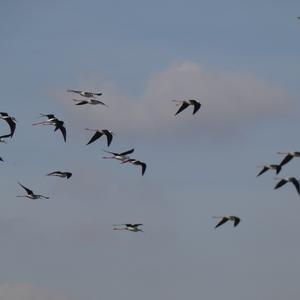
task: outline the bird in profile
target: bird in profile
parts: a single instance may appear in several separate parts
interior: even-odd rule
[[[10,135],[12,134],[6,134],[8,135],[4,135],[0,136],[0,143],[6,143],[5,139],[12,136]]]
[[[89,98],[93,98],[95,96],[100,96],[103,94],[101,93],[96,93],[88,91],[78,90],[73,90],[70,89],[66,91],[69,92],[76,93],[84,97]]]
[[[112,141],[113,137],[113,132],[106,129],[90,129],[86,128],[85,130],[96,132],[94,134],[86,145],[88,145],[92,143],[98,139],[103,135],[105,135],[107,140],[107,146],[109,147]]]
[[[300,152],[294,151],[296,152],[278,152],[278,154],[281,154],[286,155],[280,163],[279,165],[282,166],[286,164],[295,157],[300,157]]]
[[[109,106],[103,102],[96,99],[91,99],[83,100],[73,99],[74,102],[77,102],[76,106],[77,105],[86,105],[84,104],[96,105],[100,104],[104,106]]]
[[[139,228],[139,227],[143,225],[144,224],[119,224],[115,225],[112,226],[114,226],[113,230],[125,230],[133,232],[143,232],[143,230]],[[126,226],[124,227],[118,227],[120,226]]]
[[[201,105],[201,103],[195,100],[191,99],[192,100],[172,100],[172,101],[177,103],[176,106],[177,106],[181,105],[177,112],[176,111],[175,116],[184,110],[189,106],[192,105],[194,106],[193,110],[193,114],[194,114],[200,109]]]
[[[64,121],[62,121],[55,117],[54,114],[39,114],[42,116],[47,117],[47,120],[40,122],[31,124],[34,126],[37,125],[50,125],[55,126],[54,132],[55,131],[60,130],[63,136],[65,143],[66,141],[66,129],[64,126]]]
[[[113,155],[114,156],[104,156],[101,158],[106,159],[114,159],[118,160],[123,161],[127,159],[129,159],[131,158],[127,155],[133,153],[134,151],[134,149],[132,149],[122,152],[119,153],[107,151],[106,150],[102,150],[104,151]]]
[[[277,189],[289,182],[291,182],[294,186],[296,189],[298,194],[300,195],[300,188],[299,181],[294,177],[288,177],[284,178],[274,178],[280,181],[275,185],[274,189]]]
[[[233,221],[234,223],[234,227],[235,227],[240,223],[241,219],[239,217],[235,216],[217,216],[212,218],[218,218],[222,220],[214,227],[216,228],[222,225],[228,221]]]
[[[13,117],[9,115],[7,114],[9,113],[4,112],[0,112],[0,119],[2,119],[7,122],[10,128],[11,133],[10,134],[11,139],[14,134],[16,126],[16,119]]]
[[[267,171],[270,170],[276,170],[276,174],[280,174],[279,173],[281,170],[281,165],[273,164],[269,164],[271,165],[266,165],[262,166],[262,170],[257,174],[257,177],[261,175]]]
[[[127,159],[123,160],[122,164],[125,163],[130,163],[137,166],[141,166],[142,170],[142,177],[144,174],[147,166],[146,163],[143,162],[139,160],[128,158],[130,159]]]
[[[55,116],[54,114],[39,114],[43,117],[47,117],[47,120],[45,120],[41,122],[34,123],[32,124],[33,126],[40,125],[54,125],[54,126],[56,125],[56,121],[58,120]]]
[[[66,178],[69,179],[72,175],[72,173],[71,172],[53,171],[55,172],[48,173],[47,176],[57,176],[62,178]]]
[[[36,194],[31,190],[20,183],[18,182],[19,185],[26,191],[27,195],[19,195],[16,197],[25,197],[30,199],[35,200],[40,198],[49,199],[49,197],[37,194]]]

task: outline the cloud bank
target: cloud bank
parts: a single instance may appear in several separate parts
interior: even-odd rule
[[[292,110],[292,99],[283,89],[247,73],[215,70],[209,70],[194,62],[184,61],[173,65],[151,76],[147,82],[145,90],[140,97],[131,98],[119,92],[113,84],[102,85],[103,94],[102,99],[110,108],[100,107],[92,107],[91,114],[92,118],[103,124],[110,124],[120,132],[146,133],[164,131],[171,127],[177,130],[178,126],[183,127],[190,123],[190,119],[201,119],[201,126],[208,129],[221,130],[242,125],[246,122],[254,123],[261,119],[282,115]],[[192,116],[192,109],[188,108],[175,118],[174,114],[178,109],[172,99],[182,100],[187,99],[198,99],[203,105],[196,115]],[[70,102],[71,95],[66,102],[71,109],[75,109]]]

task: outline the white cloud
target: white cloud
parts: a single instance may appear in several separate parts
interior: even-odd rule
[[[186,61],[174,64],[162,71],[155,74],[147,81],[144,93],[138,98],[133,99],[119,92],[113,84],[102,84],[104,94],[101,99],[109,104],[109,108],[101,107],[93,107],[89,116],[98,123],[105,124],[118,132],[126,132],[139,133],[175,130],[189,125],[191,119],[201,119],[201,126],[210,129],[222,129],[244,124],[242,122],[255,122],[259,119],[275,116],[292,110],[291,99],[284,90],[255,76],[247,73],[214,70],[208,70],[193,62]],[[193,116],[190,108],[175,117],[174,114],[178,108],[171,100],[174,99],[197,99],[202,103],[202,107],[198,113]],[[75,109],[72,103],[72,111],[76,111],[73,117],[77,117],[83,107]],[[68,100],[63,100],[70,108],[70,94]],[[179,120],[174,122],[175,118]]]
[[[30,284],[12,284],[6,283],[1,285],[0,286],[0,299],[3,300],[68,300],[67,298],[62,295],[58,295],[53,293],[46,289],[35,287]]]

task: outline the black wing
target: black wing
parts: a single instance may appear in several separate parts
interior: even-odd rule
[[[53,115],[55,114],[41,114],[39,115],[44,116],[48,118],[49,119],[53,119],[57,118]]]
[[[176,111],[175,116],[181,112],[189,106],[190,105],[186,102],[183,102],[181,106],[177,112]]]
[[[67,92],[79,93],[79,94],[83,91],[73,90],[69,90],[71,89],[67,90]]]
[[[281,170],[281,165],[275,165],[276,170],[276,174],[280,174],[279,173]]]
[[[24,189],[26,189],[24,190],[28,193],[26,194],[33,195],[34,194],[33,191],[28,188],[24,186],[20,183],[18,182],[19,185]]]
[[[89,102],[84,100],[80,102],[75,105],[83,105],[88,103]]]
[[[104,134],[102,132],[96,131],[95,133],[86,145],[89,145],[90,144],[102,136]]]
[[[48,173],[47,176],[49,176],[57,174],[62,174],[62,172],[60,171],[53,171],[55,172]]]
[[[16,123],[11,119],[13,118],[6,118],[5,121],[7,122],[10,127],[11,132],[10,136],[12,137],[14,133],[16,127]]]
[[[193,100],[189,101],[193,104],[191,105],[194,105],[193,114],[194,114],[200,109],[201,105],[201,103],[199,103],[199,102],[195,100]]]
[[[222,225],[228,221],[228,218],[224,217],[215,227],[216,228]]]
[[[2,156],[1,158],[0,156],[0,161],[4,162],[3,161]]]
[[[256,177],[260,176],[261,175],[267,171],[268,169],[269,171],[269,168],[265,166],[264,166],[262,170],[258,173]]]
[[[129,223],[130,227],[133,227],[138,228],[136,227],[141,226],[144,224],[130,224]],[[126,225],[127,227],[127,224]]]
[[[285,179],[281,179],[276,185],[274,188],[274,189],[278,189],[279,188],[287,183],[287,180]]]
[[[234,219],[234,227],[236,227],[240,222],[241,221],[240,218],[236,217]]]
[[[143,176],[145,172],[147,165],[146,167],[146,163],[142,162],[140,162],[140,164],[142,168],[142,176]]]
[[[122,156],[133,153],[134,152],[134,148],[132,149],[131,149],[127,151],[120,153],[118,154],[121,156]]]
[[[107,139],[107,143],[108,147],[109,147],[112,141],[113,136],[109,131],[105,129],[104,131],[103,129],[103,133],[106,135]]]
[[[67,179],[69,179],[72,175],[72,173],[70,172],[65,172]]]
[[[65,143],[66,141],[66,129],[63,125],[64,123],[63,121],[59,121],[59,119],[56,123],[56,127],[55,127],[54,131],[57,131],[59,129],[61,132],[63,136]]]
[[[103,94],[101,93],[90,93],[97,96],[101,96]]]
[[[300,188],[299,181],[295,178],[290,178],[290,180],[295,187],[297,191],[298,194],[300,194]]]
[[[294,156],[289,154],[287,155],[286,155],[284,159],[281,161],[279,165],[282,166],[288,163],[293,157]]]
[[[11,137],[11,134],[6,134],[8,135],[4,135],[0,136],[0,139]]]

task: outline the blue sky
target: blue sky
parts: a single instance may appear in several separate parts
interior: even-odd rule
[[[292,186],[286,186],[274,192],[274,173],[269,172],[256,179],[259,165],[279,162],[281,158],[276,152],[300,150],[298,141],[300,24],[297,19],[300,14],[300,5],[295,1],[135,1],[3,1],[0,5],[1,67],[0,78],[2,85],[1,109],[16,117],[18,121],[15,135],[9,143],[1,145],[2,199],[0,213],[0,238],[2,247],[0,283],[0,299],[13,300],[126,299],[179,299],[186,298],[225,299],[299,299],[299,243],[298,237],[300,200]],[[107,146],[102,139],[86,147],[91,134],[83,130],[87,128],[110,128],[117,133],[109,149],[116,152],[135,147],[135,157],[146,162],[148,167],[144,178],[137,167],[101,159]],[[84,89],[104,92],[101,98],[109,107],[76,107],[66,89]],[[53,113],[66,122],[67,143],[50,127],[31,127],[39,119],[39,113]],[[171,100],[191,97],[201,100],[202,108],[194,117],[189,109],[174,117],[176,108]],[[51,196],[49,200],[29,201],[14,197],[21,192],[18,181],[40,193]],[[228,224],[215,230],[213,215],[236,214],[243,220],[237,229]],[[143,223],[144,234],[112,231],[112,223]],[[299,176],[299,159],[294,159],[282,170],[282,176]],[[44,176],[55,169],[74,172],[69,180]],[[2,120],[0,129],[3,134],[7,132],[7,126]]]

